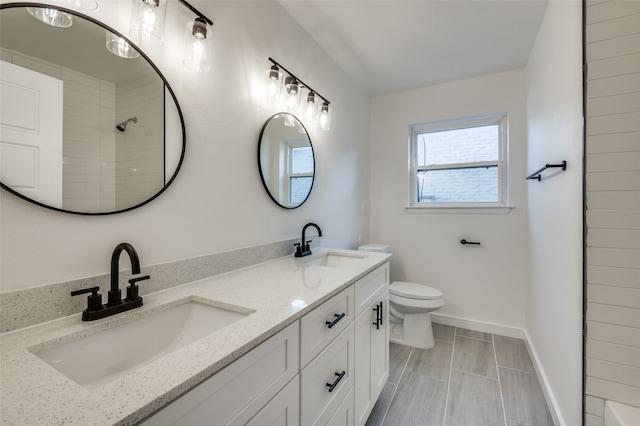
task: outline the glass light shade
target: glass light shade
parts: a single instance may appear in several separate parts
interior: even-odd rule
[[[330,130],[331,118],[329,106],[329,103],[325,101],[322,105],[318,119],[318,124],[321,130],[326,131]]]
[[[118,36],[107,30],[106,31],[106,46],[109,51],[114,54],[123,58],[135,58],[139,56],[139,52],[135,49],[126,41],[122,38]]]
[[[167,0],[133,0],[130,24],[130,35],[145,44],[153,46],[162,46],[163,42],[165,22],[166,18]]]
[[[47,24],[55,27],[66,28],[71,26],[73,22],[72,16],[68,13],[62,12],[56,9],[43,8],[31,7],[26,8],[32,16],[43,22]]]
[[[317,109],[317,104],[315,92],[309,91],[304,104],[304,114],[311,123],[315,117]]]
[[[206,72],[210,70],[212,50],[210,44],[210,36],[209,38],[210,28],[204,20],[200,18],[196,18],[193,22],[189,22],[186,26],[184,38],[183,61],[183,65],[189,69],[196,72]]]
[[[266,71],[267,77],[267,100],[272,101],[277,103],[279,101],[281,89],[282,75],[277,65],[274,65]]]
[[[284,98],[285,106],[288,110],[293,111],[297,108],[299,100],[300,94],[300,84],[296,78],[290,76],[285,79],[283,94]]]
[[[97,1],[93,0],[65,0],[65,4],[66,3],[73,7],[81,9],[89,10],[93,10],[97,9],[98,6]]]

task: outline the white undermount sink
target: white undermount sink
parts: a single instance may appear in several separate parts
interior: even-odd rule
[[[347,267],[366,258],[366,256],[362,256],[350,254],[333,252],[328,252],[312,258],[305,262],[308,265],[313,265],[329,267]]]
[[[191,300],[186,302],[103,331],[39,352],[34,354],[66,376],[86,388],[95,389],[131,371],[150,363],[195,341],[227,326],[247,316],[248,314]]]

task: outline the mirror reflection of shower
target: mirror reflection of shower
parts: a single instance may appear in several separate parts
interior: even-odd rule
[[[136,115],[133,117],[129,118],[121,123],[117,124],[116,127],[118,131],[124,132],[129,122],[137,123],[138,120]]]

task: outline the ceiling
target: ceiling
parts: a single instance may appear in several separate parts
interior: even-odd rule
[[[358,82],[372,96],[525,67],[546,7],[547,0],[364,0],[278,0],[284,8],[336,62],[353,80]]]

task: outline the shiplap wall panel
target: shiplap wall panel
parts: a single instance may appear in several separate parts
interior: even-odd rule
[[[588,117],[616,114],[623,114],[623,113],[640,111],[640,91],[633,93],[627,93],[620,95],[610,96],[592,99],[589,99],[587,107]]]
[[[587,278],[589,283],[595,283],[599,284],[635,288],[640,288],[640,269],[636,268],[617,268],[589,265],[587,267]]]
[[[587,247],[586,256],[586,395],[585,420],[587,425],[602,426],[604,401],[608,399],[640,407],[640,1],[588,1],[586,8],[586,58],[587,62],[586,109],[586,243]]]
[[[640,229],[640,211],[630,210],[625,210],[605,211],[602,210],[598,211],[587,211],[587,226],[591,228],[610,229],[624,229],[635,230]]]
[[[640,191],[640,172],[612,171],[610,172],[606,172],[588,173],[586,179],[589,192],[590,191]],[[610,205],[608,209],[616,209],[616,206]],[[628,196],[632,196],[631,194],[627,194]]]
[[[591,339],[620,345],[624,345],[632,347],[640,348],[640,329],[635,327],[629,327],[592,321],[587,321],[588,332]]]
[[[640,90],[640,75],[634,73],[628,74],[616,75],[609,77],[591,80],[589,82],[589,99],[601,97],[630,93]],[[590,68],[589,74],[591,77],[591,65]]]
[[[600,322],[610,324],[615,324],[627,327],[640,327],[640,319],[637,314],[638,308],[632,308],[608,305],[595,301],[592,303],[588,303],[587,320]],[[637,360],[638,366],[640,366],[640,356]]]
[[[600,192],[593,191],[586,193],[587,201],[587,208],[593,210],[604,210],[608,209],[613,210],[636,210],[640,209],[640,192],[614,191],[609,190]]]
[[[601,78],[625,75],[640,72],[640,54],[634,52],[634,54],[600,60],[589,63],[589,78],[595,81]]]
[[[590,300],[594,303],[613,305],[623,307],[640,308],[640,288],[634,288],[588,284],[588,290],[590,294]]]
[[[589,364],[587,368],[587,372],[590,376],[598,378],[632,386],[640,380],[640,368],[627,366],[611,362],[593,359]]]

